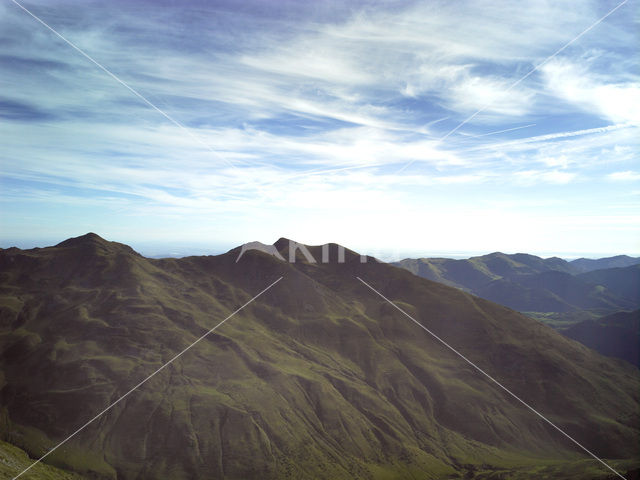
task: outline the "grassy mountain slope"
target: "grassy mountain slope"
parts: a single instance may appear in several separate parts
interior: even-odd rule
[[[360,262],[360,256],[348,251],[345,264],[335,263],[337,245],[331,247],[331,264],[285,263],[261,252],[247,251],[236,264],[239,248],[220,256],[157,260],[145,259],[126,247],[90,234],[46,249],[0,251],[0,427],[3,438],[37,457],[280,276],[283,280],[49,457],[50,463],[98,478],[113,479],[270,479],[511,478],[599,478],[606,478],[608,473],[540,419],[511,399],[359,282],[358,275],[401,306],[585,445],[623,469],[631,468],[638,457],[640,373],[626,363],[603,357],[541,324],[511,310],[385,264]],[[286,241],[275,244],[284,253]],[[319,247],[309,249],[320,259]]]
[[[30,466],[33,461],[24,451],[6,442],[0,441],[0,479],[11,479],[17,474]],[[26,478],[42,480],[87,480],[86,478],[76,473],[62,470],[40,462],[21,478]]]

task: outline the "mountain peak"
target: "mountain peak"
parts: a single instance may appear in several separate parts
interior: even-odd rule
[[[90,232],[84,235],[67,239],[54,246],[57,248],[68,248],[85,250],[97,253],[107,254],[118,253],[126,253],[140,255],[127,245],[116,242],[106,240],[100,236],[92,232]]]
[[[277,241],[273,243],[273,247],[274,245],[278,251],[280,251],[284,248],[288,248],[289,244],[293,241],[292,240],[284,237],[280,237]]]
[[[101,244],[106,245],[110,243],[98,235],[92,232],[90,232],[84,235],[70,238],[56,245],[56,247],[67,247],[80,246],[90,244]]]

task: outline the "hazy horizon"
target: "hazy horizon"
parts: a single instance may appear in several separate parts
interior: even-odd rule
[[[372,247],[359,247],[347,244],[340,244],[343,246],[359,253],[375,257],[386,262],[396,261],[407,258],[444,258],[463,259],[498,252],[509,254],[526,253],[544,258],[557,257],[570,261],[580,258],[598,259],[621,255],[636,256],[628,253],[586,252],[579,253],[573,252],[559,252],[529,251],[518,250],[508,251],[497,250],[483,251],[472,250],[455,252],[443,250],[429,250],[383,249]],[[109,241],[114,241],[128,245],[143,256],[151,258],[179,258],[189,256],[220,255],[251,241],[259,241],[265,244],[274,244],[281,236],[271,239],[250,239],[245,242],[234,244],[209,243],[205,242],[195,243],[136,241],[131,242],[102,235],[98,232],[92,232]],[[21,249],[42,248],[52,246],[77,235],[57,239],[45,240],[41,241],[27,240],[0,241],[0,248],[7,248],[16,247]],[[284,237],[308,245],[322,245],[326,243],[340,243],[338,242],[306,242],[294,237]]]

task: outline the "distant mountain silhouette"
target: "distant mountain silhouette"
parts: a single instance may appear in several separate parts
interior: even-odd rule
[[[576,273],[583,273],[595,270],[626,267],[634,265],[640,264],[640,258],[636,257],[632,257],[625,255],[618,255],[618,256],[596,259],[592,259],[582,258],[574,260],[569,263]]]
[[[606,478],[610,473],[566,438],[493,384],[359,281],[359,276],[594,452],[622,471],[640,466],[639,436],[640,371],[627,363],[604,357],[533,319],[505,307],[353,252],[336,245],[305,247],[316,260],[328,253],[328,261],[311,262],[298,250],[295,264],[261,251],[236,249],[222,255],[155,260],[140,256],[127,246],[89,234],[43,249],[0,251],[0,436],[37,458],[279,277],[283,280],[47,458],[46,462],[95,479],[123,480],[276,479],[533,478]],[[456,273],[456,282],[463,282],[467,271],[474,286],[539,274],[546,265],[566,266],[561,260],[496,254],[484,259],[457,263],[427,263],[443,276]],[[288,241],[284,238],[274,244],[283,259],[289,259]],[[559,285],[548,291],[560,299]]]
[[[612,270],[607,273],[595,273],[604,271],[596,271],[578,275],[571,263],[558,258],[543,259],[535,256],[523,254],[510,255],[498,253],[488,255],[461,260],[433,258],[407,259],[394,263],[422,277],[456,287],[520,311],[533,312],[567,312],[585,309],[596,309],[603,312],[634,309],[640,306],[638,294],[638,265]]]

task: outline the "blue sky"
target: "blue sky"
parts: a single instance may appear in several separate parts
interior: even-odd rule
[[[638,58],[640,11],[638,0],[630,0],[582,36],[577,37],[620,3],[606,1],[340,2],[336,1],[104,2],[21,2],[24,6],[182,126],[174,124],[49,31],[10,0],[0,4],[0,245],[42,246],[91,231],[150,253],[168,253],[174,248],[216,252],[256,239],[270,244],[282,235],[311,245],[334,241],[367,253],[394,256],[503,251],[566,256],[640,254],[640,70]]]

